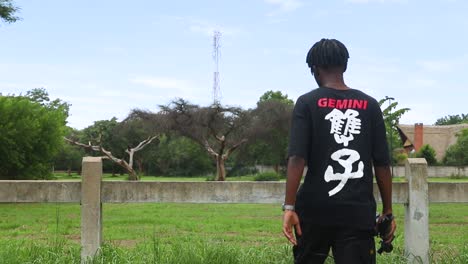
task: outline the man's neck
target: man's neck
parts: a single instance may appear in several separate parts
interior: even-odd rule
[[[351,89],[345,84],[343,74],[342,72],[324,72],[321,79],[321,86],[332,88],[338,90],[346,90]]]
[[[351,89],[342,81],[324,81],[321,86],[322,86],[338,90],[346,90]]]

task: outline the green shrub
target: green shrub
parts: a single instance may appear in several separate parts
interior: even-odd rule
[[[437,164],[436,153],[434,149],[428,144],[424,144],[418,152],[417,151],[416,157],[421,158],[425,158],[429,166],[430,165],[435,165]]]
[[[205,180],[206,181],[216,181],[216,175],[212,174],[214,175],[208,175]]]
[[[280,175],[275,172],[265,172],[263,173],[257,174],[254,179],[254,181],[279,181],[281,177],[280,176]]]
[[[408,157],[408,154],[404,153],[400,153],[396,154],[396,163],[399,165],[404,165]]]
[[[443,162],[444,164],[452,166],[467,166],[468,164],[468,129],[464,129],[458,133],[457,136],[457,142],[449,147],[446,152]]]

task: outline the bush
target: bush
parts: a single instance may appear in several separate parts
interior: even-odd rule
[[[468,129],[464,129],[457,134],[457,142],[453,145],[450,146],[447,150],[445,156],[443,160],[444,164],[452,166],[467,166],[468,164]]]
[[[65,111],[61,109],[56,109],[51,106],[44,105],[25,97],[4,96],[0,96],[0,179],[34,179],[39,178],[43,179],[51,176],[52,164],[53,159],[63,143],[63,137],[65,129],[65,124],[67,116]]]
[[[429,166],[430,165],[435,165],[437,164],[436,153],[434,149],[428,144],[424,144],[418,152],[417,151],[416,157],[421,158],[425,158]]]
[[[280,175],[275,172],[265,172],[263,173],[258,174],[254,177],[254,181],[279,181],[281,177],[280,176]]]
[[[397,165],[404,165],[408,157],[408,154],[404,153],[398,153],[397,155],[396,153],[396,157],[395,155]]]

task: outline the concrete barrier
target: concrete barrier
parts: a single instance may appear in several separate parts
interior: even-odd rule
[[[427,174],[429,178],[438,177],[464,176],[468,176],[468,167],[462,166],[428,166],[427,169]],[[393,175],[396,177],[401,177],[405,176],[405,170],[406,170],[405,166],[394,166],[393,169]]]
[[[101,182],[101,203],[141,203],[150,202],[173,203],[238,203],[279,204],[284,201],[285,182],[138,182],[105,181]],[[0,203],[81,203],[81,182],[75,181],[64,182],[60,181],[0,181]],[[445,183],[441,182],[433,183],[428,183],[429,201],[433,203],[468,203],[468,183]],[[403,204],[408,202],[408,182],[394,182],[392,196],[393,202]],[[374,195],[377,202],[381,202],[380,195],[376,184],[374,184]]]

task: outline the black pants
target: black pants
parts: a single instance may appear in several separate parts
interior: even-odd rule
[[[328,256],[331,247],[334,260],[336,264],[374,264],[376,261],[375,253],[374,230],[364,231],[341,227],[327,227],[314,225],[306,223],[301,223],[302,236],[297,236],[297,246],[294,246],[293,249],[295,264],[322,264]]]

